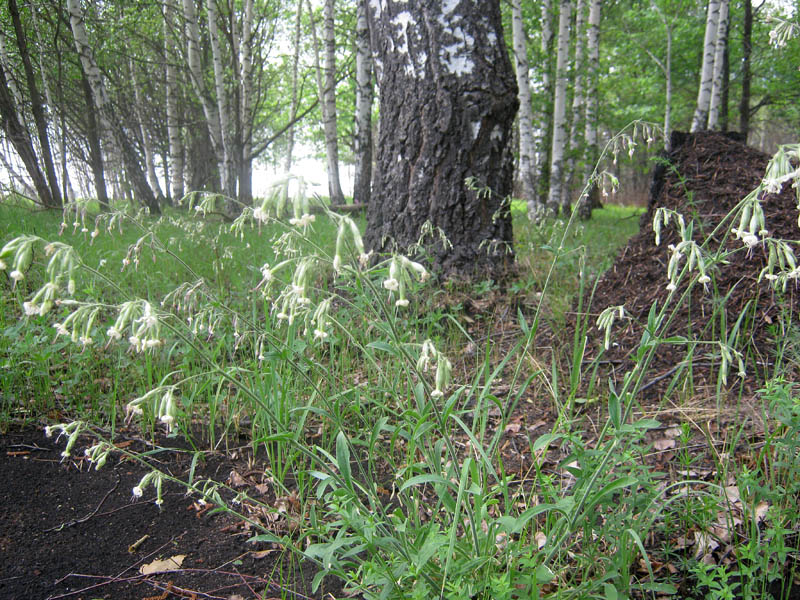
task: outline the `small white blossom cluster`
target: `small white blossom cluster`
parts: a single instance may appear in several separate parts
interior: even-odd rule
[[[422,265],[407,258],[401,255],[395,255],[390,261],[388,277],[382,283],[383,287],[397,297],[394,303],[396,307],[406,307],[410,304],[406,296],[406,290],[412,283],[415,278],[421,282],[425,282],[430,278],[430,274]]]
[[[604,347],[607,351],[610,346],[610,336],[612,327],[614,322],[619,319],[620,320],[626,317],[626,312],[623,305],[619,305],[606,308],[597,318],[596,325],[600,330],[604,331]]]
[[[794,251],[790,244],[783,240],[770,239],[765,240],[769,249],[767,265],[762,270],[760,274],[759,279],[763,278],[770,282],[774,289],[786,292],[789,282],[793,282],[796,286],[800,279],[800,268],[797,263]]]
[[[348,244],[352,244],[350,251],[358,256],[358,262],[361,268],[367,268],[371,253],[366,253],[363,241],[358,227],[351,218],[333,213],[329,213],[332,218],[338,220],[337,236],[333,264],[334,271],[338,274],[342,272],[345,255],[348,254]]]
[[[92,335],[93,326],[100,312],[101,308],[98,304],[86,304],[63,300],[59,302],[63,306],[78,306],[75,310],[67,316],[63,322],[54,323],[53,326],[59,336],[69,336],[74,343],[80,343],[85,347],[92,345],[94,341]]]
[[[143,476],[139,483],[132,488],[132,496],[134,500],[140,499],[143,495],[145,490],[152,484],[156,490],[156,497],[155,504],[160,507],[163,503],[162,486],[164,477],[160,472],[153,470]]]
[[[430,339],[427,339],[423,342],[420,354],[416,364],[417,370],[422,373],[429,372],[435,364],[436,369],[435,380],[435,387],[431,394],[434,399],[442,397],[449,383],[451,375],[452,367],[451,363],[444,354],[437,350]]]
[[[101,442],[85,449],[85,455],[89,461],[91,463],[95,465],[95,470],[98,470],[104,466],[107,460],[109,454],[114,447],[105,442]]]
[[[678,225],[681,240],[677,245],[671,244],[668,247],[670,254],[667,270],[668,283],[666,289],[670,292],[677,290],[677,285],[681,275],[681,264],[683,257],[688,257],[688,271],[690,272],[696,269],[699,273],[698,281],[707,289],[711,279],[708,274],[705,257],[702,248],[692,240],[692,226],[687,227],[683,215],[675,211],[661,207],[655,211],[653,225],[656,245],[660,245],[662,226],[667,226],[674,217]]]
[[[763,211],[759,198],[759,189],[752,193],[745,199],[740,216],[739,224],[737,228],[732,228],[731,231],[746,247],[749,255],[755,247],[759,245],[761,239],[767,236],[768,232],[765,226],[765,220]]]
[[[154,415],[162,424],[167,425],[169,432],[173,430],[178,412],[177,400],[175,394],[176,390],[176,386],[160,386],[128,403],[125,408],[126,416],[126,422],[136,416],[140,416],[144,414],[144,408],[148,403],[152,402],[152,410]]]
[[[746,377],[746,373],[741,352],[736,350],[723,341],[719,341],[720,353],[721,359],[720,372],[723,384],[727,384],[727,377],[730,365],[731,365],[734,359],[737,361],[738,367],[737,375],[742,378]]]
[[[45,427],[44,432],[46,437],[51,438],[56,431],[58,433],[57,440],[63,435],[68,436],[67,443],[65,448],[61,455],[63,459],[70,458],[72,450],[80,434],[84,428],[84,423],[81,421],[75,421],[70,423],[63,423]]]
[[[149,302],[142,300],[127,301],[120,305],[118,315],[114,324],[107,329],[106,334],[110,343],[121,340],[125,335],[125,330],[130,327],[130,334],[127,339],[131,349],[135,352],[140,353],[161,347],[163,343],[160,337],[160,316]]]

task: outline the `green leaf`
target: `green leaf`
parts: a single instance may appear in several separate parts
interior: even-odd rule
[[[399,491],[402,492],[408,488],[413,486],[426,484],[429,483],[441,484],[455,488],[455,485],[441,476],[436,474],[422,474],[413,477],[404,482]]]
[[[533,446],[533,450],[536,451],[544,449],[548,446],[553,442],[564,437],[564,435],[559,433],[549,433],[541,436],[535,441]]]
[[[386,342],[378,340],[368,343],[366,347],[386,352],[394,356],[400,356],[398,349],[394,346]]]
[[[603,586],[606,600],[618,600],[619,596],[616,588],[612,584],[608,583],[604,583]]]
[[[352,488],[352,478],[350,462],[350,453],[347,439],[343,432],[340,431],[337,436],[336,443],[336,460],[340,474],[348,487]]]
[[[608,404],[609,416],[612,424],[616,430],[619,430],[621,423],[621,406],[619,398],[615,393],[610,393]]]

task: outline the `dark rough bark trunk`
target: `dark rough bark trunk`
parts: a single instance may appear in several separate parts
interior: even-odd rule
[[[36,127],[42,156],[42,160],[50,190],[50,195],[45,201],[46,206],[59,208],[62,204],[62,200],[47,133],[47,126],[44,111],[44,102],[36,84],[36,79],[28,50],[26,36],[22,25],[16,0],[9,0],[8,5],[14,28],[17,41],[17,45],[25,72],[31,103],[31,109]]]
[[[44,206],[53,206],[53,200],[45,177],[42,172],[27,129],[23,125],[19,117],[12,93],[9,88],[4,69],[0,67],[0,119],[3,131],[22,160],[34,185],[37,195]]]
[[[512,222],[506,198],[512,191],[513,158],[510,145],[514,118],[518,107],[517,86],[505,46],[498,2],[458,3],[427,0],[411,3],[388,2],[370,3],[370,28],[377,59],[381,114],[377,154],[377,168],[365,239],[369,249],[379,252],[406,252],[419,241],[425,222],[443,230],[453,247],[446,247],[437,236],[425,237],[424,246],[436,270],[446,277],[497,277],[512,260]],[[464,181],[472,177],[479,189],[470,189]]]
[[[86,133],[90,154],[90,164],[94,180],[98,203],[104,209],[108,209],[109,205],[105,177],[102,150],[100,139],[100,128],[91,87],[85,72],[79,62],[81,73],[81,82],[87,109],[87,128]]]
[[[739,128],[746,142],[750,126],[750,97],[751,77],[752,30],[753,20],[752,2],[749,0],[744,0],[744,11],[742,41],[742,89],[739,109],[740,121]]]

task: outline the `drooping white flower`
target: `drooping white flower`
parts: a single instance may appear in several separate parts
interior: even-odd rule
[[[395,306],[398,307],[407,307],[409,304],[409,300],[405,298],[401,298],[397,300],[396,299]]]
[[[110,327],[109,327],[106,333],[108,337],[112,340],[116,341],[122,338],[122,333],[113,326]]]
[[[742,236],[742,242],[750,249],[754,248],[759,242],[759,238],[755,234],[749,233]]]
[[[21,271],[14,269],[9,275],[12,280],[14,280],[15,283],[25,278],[25,276]]]
[[[143,489],[139,486],[135,486],[132,490],[132,494],[134,498],[141,498],[143,494]]]
[[[329,334],[324,330],[320,329],[315,329],[314,332],[314,339],[316,339],[323,340],[327,338]]]
[[[26,316],[33,316],[39,314],[39,307],[33,302],[23,302],[23,308]]]
[[[57,335],[65,335],[65,336],[69,335],[69,332],[63,324],[60,323],[56,323],[53,325],[57,332]]]
[[[392,277],[391,277],[383,281],[383,287],[390,291],[395,291],[399,289],[399,281]]]
[[[677,288],[676,284],[674,282],[670,282],[666,287],[667,291],[671,292],[676,290]]]

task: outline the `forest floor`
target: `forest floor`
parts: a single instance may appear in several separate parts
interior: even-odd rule
[[[316,594],[310,591],[314,572],[280,549],[267,543],[251,544],[246,541],[255,533],[247,524],[201,505],[176,485],[167,486],[161,508],[148,496],[132,503],[131,490],[149,469],[133,460],[111,457],[103,470],[91,470],[79,442],[72,459],[61,459],[64,442],[46,438],[41,429],[12,430],[0,437],[0,598],[14,600],[111,598],[125,600],[284,598],[333,598],[342,593],[336,582],[326,580]],[[633,419],[656,418],[662,424],[647,433],[650,452],[641,458],[645,466],[666,473],[669,481],[685,477],[718,481],[721,452],[744,466],[752,457],[736,455],[739,448],[756,446],[764,432],[763,407],[755,390],[773,370],[776,337],[788,334],[775,329],[782,315],[800,310],[800,297],[792,287],[779,299],[758,276],[768,260],[762,248],[715,267],[714,285],[729,292],[723,326],[729,329],[742,313],[747,315],[748,361],[756,369],[721,392],[714,353],[700,347],[689,356],[676,345],[663,344],[641,389]],[[598,283],[592,306],[600,308],[624,304],[630,318],[615,335],[616,344],[602,357],[599,380],[628,371],[651,305],[666,299],[666,245],[678,241],[673,227],[662,235],[661,247],[654,246],[652,222],[656,207],[665,206],[694,216],[705,227],[695,235],[707,234],[763,177],[767,157],[725,136],[710,134],[678,140],[669,162],[656,169],[649,209],[642,219],[641,233],[633,237]],[[533,385],[506,424],[501,448],[505,472],[523,482],[531,478],[534,440],[552,429],[558,413],[552,403],[539,402]],[[279,497],[243,440],[243,447],[207,457],[193,475],[227,482],[274,506],[283,504],[291,515],[292,497]],[[792,189],[764,197],[762,202],[771,234],[784,239],[797,239],[797,211]],[[693,298],[674,318],[670,334],[712,338],[709,307],[698,285]],[[465,302],[468,310],[493,312],[499,349],[522,333],[514,321],[515,300],[497,292],[489,302]],[[587,447],[593,447],[604,418],[606,404],[587,397],[579,411]],[[177,478],[187,478],[192,453],[175,449],[151,454],[148,459]],[[556,450],[538,458],[538,468],[568,482],[569,477]],[[643,576],[647,567],[674,580],[680,565],[652,555],[650,565],[639,563]],[[603,336],[589,321],[586,365],[598,354]],[[115,439],[130,450],[142,452],[154,449],[124,432]],[[698,557],[697,542],[686,531],[672,546]],[[732,548],[723,543],[705,550],[712,561],[724,562]],[[718,245],[741,246],[740,240],[711,236]],[[677,573],[683,593],[693,589],[688,575]],[[553,350],[560,342],[540,337],[536,345]],[[498,379],[493,394],[499,397],[512,392]],[[732,514],[743,510],[739,498],[729,498]],[[489,427],[501,423],[500,413],[488,412]],[[666,389],[683,371],[682,388]],[[176,440],[159,440],[165,446],[175,446]],[[691,397],[681,397],[681,389],[691,390]],[[648,548],[664,540],[646,540]],[[688,422],[693,435],[682,435]],[[700,331],[686,332],[689,322]],[[791,598],[800,597],[795,584]],[[469,331],[475,340],[483,332]]]

